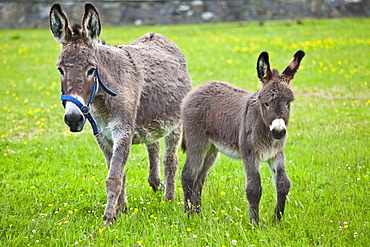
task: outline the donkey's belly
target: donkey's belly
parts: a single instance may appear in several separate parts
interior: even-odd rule
[[[234,149],[218,143],[213,142],[215,143],[213,143],[216,148],[222,153],[231,158],[235,159],[239,159],[241,158],[239,153],[238,151]]]
[[[180,125],[180,122],[161,121],[157,121],[150,124],[137,126],[135,128],[133,137],[132,142],[132,144],[148,144],[152,143],[161,138],[167,135]]]

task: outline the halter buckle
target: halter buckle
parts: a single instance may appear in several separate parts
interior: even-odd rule
[[[80,108],[80,109],[83,114],[85,115],[89,114],[89,107],[88,107],[84,105]]]

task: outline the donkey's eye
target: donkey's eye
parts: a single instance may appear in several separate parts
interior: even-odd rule
[[[61,76],[64,76],[64,72],[62,68],[60,67],[58,67],[58,71],[59,71]]]
[[[268,103],[264,103],[264,107],[269,108],[269,104]]]
[[[95,68],[90,68],[87,73],[88,78],[89,77],[93,75],[95,71]]]
[[[290,109],[290,103],[287,103],[286,106],[287,109]]]

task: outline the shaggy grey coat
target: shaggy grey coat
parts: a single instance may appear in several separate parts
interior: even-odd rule
[[[282,74],[275,70],[271,71],[267,53],[263,52],[258,59],[257,64],[258,76],[262,83],[261,89],[257,92],[249,92],[238,88],[228,83],[216,81],[208,82],[201,85],[186,96],[181,106],[184,133],[183,146],[187,154],[186,161],[182,173],[182,184],[184,193],[185,211],[200,211],[200,202],[203,185],[208,171],[215,161],[219,151],[233,158],[242,159],[247,176],[247,185],[246,192],[249,203],[250,218],[253,222],[258,223],[258,208],[262,190],[259,171],[259,162],[268,161],[276,182],[277,196],[277,203],[275,211],[276,218],[280,219],[284,211],[286,196],[290,187],[290,182],[285,171],[285,161],[283,149],[286,141],[286,128],[289,119],[290,103],[295,99],[289,84],[297,70],[304,55],[304,51],[298,51]]]
[[[68,19],[59,4],[53,4],[50,13],[50,28],[56,40],[63,46],[57,65],[61,75],[62,93],[74,97],[85,105],[89,100],[95,79],[93,74],[98,68],[102,79],[108,88],[117,93],[116,98],[109,95],[99,87],[91,106],[91,113],[98,125],[99,133],[95,136],[98,143],[105,156],[109,170],[106,181],[107,204],[104,214],[104,218],[107,223],[113,223],[116,219],[116,211],[124,211],[127,205],[125,186],[126,177],[124,169],[130,150],[131,144],[146,144],[149,156],[150,171],[148,181],[154,190],[161,189],[159,170],[159,138],[165,137],[165,150],[163,159],[165,176],[165,199],[170,200],[174,199],[174,180],[178,165],[177,152],[180,136],[180,104],[186,93],[190,91],[191,84],[184,55],[174,43],[163,35],[153,33],[147,34],[128,45],[111,46],[100,42],[99,37],[101,28],[100,19],[97,9],[91,4],[87,2],[82,20],[82,26],[76,25],[70,30],[68,23]],[[73,102],[64,102],[66,110],[64,118],[71,131],[81,131],[85,122],[85,117],[80,110]]]

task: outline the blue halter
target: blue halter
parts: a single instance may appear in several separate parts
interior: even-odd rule
[[[94,74],[94,84],[90,97],[88,104],[86,106],[81,103],[77,98],[67,95],[66,95],[62,92],[60,99],[63,101],[69,101],[73,103],[77,106],[78,106],[82,113],[83,113],[90,123],[92,127],[94,135],[98,135],[98,128],[96,122],[90,113],[89,110],[98,88],[98,83],[108,94],[112,96],[116,96],[117,94],[106,87],[106,86],[101,79],[100,75],[98,71],[98,68],[96,68]]]

